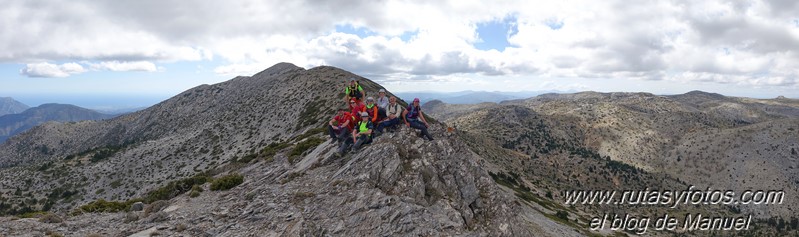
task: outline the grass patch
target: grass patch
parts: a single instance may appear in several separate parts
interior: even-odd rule
[[[519,175],[513,172],[510,172],[510,174],[506,174],[501,172],[497,173],[489,172],[489,174],[495,181],[496,182],[507,187],[512,188],[517,188],[522,190],[523,191],[530,192],[530,189],[520,181]]]
[[[42,211],[38,211],[36,212],[30,212],[19,215],[17,216],[20,218],[39,218],[49,213],[50,212]]]
[[[248,163],[257,158],[258,156],[258,154],[248,154],[250,155],[246,155],[238,159],[235,159],[234,162],[244,163]]]
[[[304,133],[293,138],[294,141],[300,141],[313,135],[320,134],[318,133],[323,133],[327,131],[327,128],[325,127],[321,127],[317,128],[314,128],[309,130]]]
[[[110,183],[111,188],[115,189],[122,185],[121,180],[116,180]]]
[[[136,143],[136,140],[127,140],[123,142],[115,145],[109,145],[101,147],[97,147],[73,154],[67,155],[63,160],[71,160],[75,158],[89,156],[90,158],[90,162],[95,163],[106,159],[111,157],[120,151]]]
[[[205,173],[200,173],[195,176],[168,183],[167,185],[152,191],[148,193],[144,200],[149,203],[159,200],[168,200],[179,195],[184,193],[192,189],[196,185],[201,185],[211,180],[211,177]]]
[[[228,190],[239,185],[243,183],[244,179],[243,175],[237,174],[230,174],[214,180],[211,184],[211,185],[210,189],[214,191],[223,190]]]
[[[298,143],[291,151],[289,154],[289,162],[294,163],[294,159],[302,154],[309,149],[313,148],[324,142],[324,140],[320,138],[316,137],[310,137],[302,142]]]
[[[300,113],[298,122],[295,128],[297,131],[303,127],[314,124],[320,122],[317,118],[322,111],[320,110],[323,105],[324,107],[324,100],[315,100],[310,102],[306,105],[301,113]]]
[[[125,202],[109,201],[103,199],[99,199],[101,200],[94,201],[80,207],[79,210],[85,213],[115,212],[129,211],[131,207],[134,203],[143,201],[143,199],[135,199],[129,200]]]
[[[198,197],[200,194],[200,193],[204,191],[200,186],[195,184],[193,186],[189,195],[192,198]]]
[[[273,157],[275,155],[281,150],[282,150],[290,146],[290,144],[286,143],[271,143],[266,147],[261,150],[260,155],[261,156],[267,158]]]
[[[623,173],[628,173],[635,174],[639,173],[639,169],[635,167],[620,161],[612,160],[608,157],[607,156],[606,161],[607,161],[606,166],[608,168],[615,174],[618,172]]]
[[[49,224],[57,223],[61,223],[65,220],[59,216],[55,214],[51,213],[47,213],[37,219],[39,219],[39,222],[46,223],[51,223]]]

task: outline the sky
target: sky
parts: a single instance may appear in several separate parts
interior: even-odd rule
[[[735,96],[771,98],[781,95],[799,99],[799,0],[755,1],[567,1],[476,1],[354,0],[332,1],[310,0],[281,1],[273,0],[255,1],[165,0],[109,1],[72,0],[68,1],[10,0],[0,10],[0,96],[25,98],[32,103],[48,100],[76,100],[80,98],[128,98],[131,105],[152,103],[153,98],[164,99],[197,85],[222,82],[239,75],[251,75],[280,62],[289,62],[305,68],[327,65],[338,67],[372,79],[394,92],[483,90],[496,91],[640,91],[658,94],[675,94],[701,90]]]

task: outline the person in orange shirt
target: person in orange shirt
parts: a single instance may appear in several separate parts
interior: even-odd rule
[[[381,120],[379,110],[381,109],[375,103],[375,99],[369,96],[366,100],[365,111],[370,117],[370,119],[373,124],[377,124],[378,121]]]

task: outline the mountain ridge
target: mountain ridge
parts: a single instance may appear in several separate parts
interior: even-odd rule
[[[0,145],[0,190],[12,206],[3,210],[8,214],[44,209],[61,215],[98,200],[124,201],[144,197],[168,187],[163,185],[203,174],[215,176],[237,173],[244,174],[244,183],[230,191],[203,191],[195,203],[187,193],[147,204],[149,208],[164,202],[170,207],[156,209],[155,214],[138,212],[114,213],[101,215],[85,214],[67,218],[66,223],[78,234],[104,233],[128,235],[154,228],[155,223],[173,226],[191,221],[194,225],[184,231],[193,235],[237,235],[249,233],[296,235],[307,233],[332,233],[336,235],[374,235],[382,233],[409,235],[444,234],[532,235],[580,236],[587,232],[564,225],[537,211],[519,212],[524,206],[496,184],[486,170],[480,168],[480,159],[455,136],[448,135],[444,126],[429,119],[436,142],[425,142],[407,128],[380,137],[360,151],[341,158],[334,157],[335,146],[325,139],[323,127],[336,109],[344,105],[343,86],[347,78],[357,78],[368,92],[373,93],[382,87],[370,80],[337,68],[325,66],[307,70],[290,64],[278,64],[250,77],[237,77],[222,83],[195,87],[144,110],[103,121],[88,121],[65,124],[44,124]],[[0,221],[0,226],[11,225],[24,230],[24,221]],[[24,197],[34,196],[41,201],[29,206]],[[84,223],[99,223],[97,217],[111,222],[90,227]],[[176,234],[177,228],[168,228],[159,231]],[[227,223],[238,223],[239,228],[232,228]],[[208,183],[197,189],[209,190]],[[132,222],[119,222],[131,216]]]
[[[27,109],[21,113],[11,114],[0,116],[0,143],[17,134],[25,131],[35,126],[48,122],[74,122],[84,120],[96,120],[105,119],[113,117],[112,115],[105,115],[92,110],[87,109],[72,105],[64,104],[50,103]]]
[[[535,142],[543,134],[529,135],[523,131],[530,129],[535,130],[538,123],[554,128],[549,134],[554,135],[555,141],[565,140],[577,147],[582,147],[594,151],[601,157],[624,163],[653,174],[661,174],[693,185],[733,190],[740,192],[749,189],[784,190],[787,195],[798,192],[799,173],[789,167],[799,167],[798,159],[799,137],[795,131],[799,131],[799,105],[782,99],[758,99],[739,97],[728,97],[719,94],[693,91],[686,94],[663,96],[646,93],[610,93],[588,92],[572,94],[547,94],[522,100],[509,101],[485,108],[470,109],[463,106],[440,104],[434,107],[445,111],[428,111],[440,115],[456,114],[449,118],[439,118],[460,130],[486,136],[501,142],[500,145],[531,156],[541,157],[547,150],[540,150],[549,146],[546,142]],[[786,199],[786,203],[779,205],[742,205],[738,211],[751,213],[761,219],[774,218],[789,218],[791,212],[799,203]],[[515,108],[531,109],[541,121],[531,121],[532,125],[512,124],[513,119],[500,125],[485,122],[492,120],[487,115],[500,113],[501,109]],[[504,126],[518,129],[494,131],[485,131]],[[581,168],[571,168],[580,173]]]

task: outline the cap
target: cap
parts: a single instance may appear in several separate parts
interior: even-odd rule
[[[384,89],[380,89],[379,92],[380,94],[380,92],[384,93],[387,91]]]
[[[361,112],[361,117],[369,117],[368,113],[366,112]]]
[[[414,98],[413,102],[420,102],[420,99],[418,98]]]
[[[371,97],[367,97],[366,101],[374,101],[374,98],[370,96]]]

